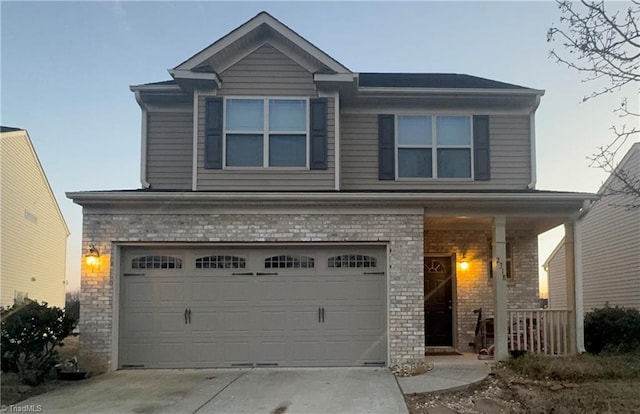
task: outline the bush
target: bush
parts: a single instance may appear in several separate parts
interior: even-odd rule
[[[62,340],[69,335],[74,327],[74,323],[70,318],[66,317],[62,309],[55,307],[49,307],[46,303],[40,304],[34,300],[22,305],[16,305],[2,312],[1,332],[2,362],[2,370],[16,372],[24,383],[30,385],[36,385],[42,382],[51,371],[57,360],[56,346],[63,346]]]
[[[640,313],[637,309],[620,307],[610,307],[607,302],[604,308],[595,309],[585,315],[584,325],[585,337],[585,347],[587,351],[593,354],[598,354],[604,351],[620,353],[621,352],[627,352],[640,351]]]

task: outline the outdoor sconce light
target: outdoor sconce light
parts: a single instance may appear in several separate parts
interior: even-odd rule
[[[100,254],[97,248],[92,244],[91,244],[89,248],[89,250],[87,254],[85,254],[85,262],[87,266],[94,267],[100,264]]]
[[[467,255],[463,254],[460,264],[461,270],[465,271],[468,270],[469,266],[469,262],[467,260],[465,256]]]

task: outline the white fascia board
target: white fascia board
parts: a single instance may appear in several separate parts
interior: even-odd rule
[[[541,203],[558,202],[574,203],[597,199],[597,195],[589,193],[547,193],[543,194],[535,193],[529,194],[515,193],[431,193],[427,194],[413,193],[324,193],[278,192],[173,192],[166,193],[158,192],[134,192],[124,191],[104,192],[97,191],[93,192],[66,192],[67,197],[81,204],[85,202],[99,202],[128,201],[139,202],[143,201],[180,202],[284,202],[288,203],[323,202],[333,203],[366,202],[384,203],[411,202],[421,203],[438,201],[447,202],[467,201],[486,202],[537,202]]]
[[[356,74],[346,73],[329,74],[319,73],[315,73],[314,76],[314,81],[319,82],[352,82],[356,78]]]
[[[349,69],[339,63],[322,51],[267,13],[261,13],[242,25],[176,67],[175,70],[190,70],[196,67],[220,51],[243,37],[264,23],[318,60],[336,72],[341,73],[350,73]]]
[[[182,79],[205,80],[215,81],[217,85],[221,88],[222,82],[217,73],[195,72],[190,71],[186,70],[180,70],[168,69],[168,71],[174,79]]]
[[[430,94],[453,95],[527,95],[542,96],[546,92],[543,90],[527,89],[494,89],[472,88],[423,88],[377,87],[364,87],[358,86],[358,93],[365,95],[372,95],[379,94],[382,96],[393,94]]]
[[[139,91],[142,92],[181,92],[182,90],[179,85],[132,85],[128,88],[133,92]]]

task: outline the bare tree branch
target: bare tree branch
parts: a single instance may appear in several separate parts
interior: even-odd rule
[[[599,87],[582,100],[586,101],[619,90],[627,85],[633,85],[636,93],[640,92],[637,88],[640,83],[640,0],[632,0],[624,13],[617,11],[610,12],[605,6],[604,0],[582,0],[578,3],[566,0],[558,0],[557,4],[560,11],[560,27],[552,26],[547,33],[547,42],[559,41],[563,48],[561,52],[552,49],[549,56],[557,62],[584,75],[583,82],[606,79],[609,84]],[[618,164],[619,153],[625,145],[637,139],[640,134],[639,126],[628,128],[624,125],[610,127],[613,136],[609,143],[600,147],[588,158],[592,167],[601,169],[611,177],[601,191],[601,196],[622,196],[615,199],[624,201],[615,205],[627,208],[640,208],[640,178]],[[640,113],[629,109],[626,97],[614,111],[620,118],[634,118],[636,126],[640,124]]]

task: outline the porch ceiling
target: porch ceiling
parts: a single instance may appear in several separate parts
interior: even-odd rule
[[[492,222],[492,217],[471,217],[465,216],[433,217],[425,216],[424,221],[425,230],[491,230]],[[534,231],[537,235],[563,224],[569,218],[565,216],[559,216],[557,217],[507,217],[506,222],[507,229],[530,230]]]

